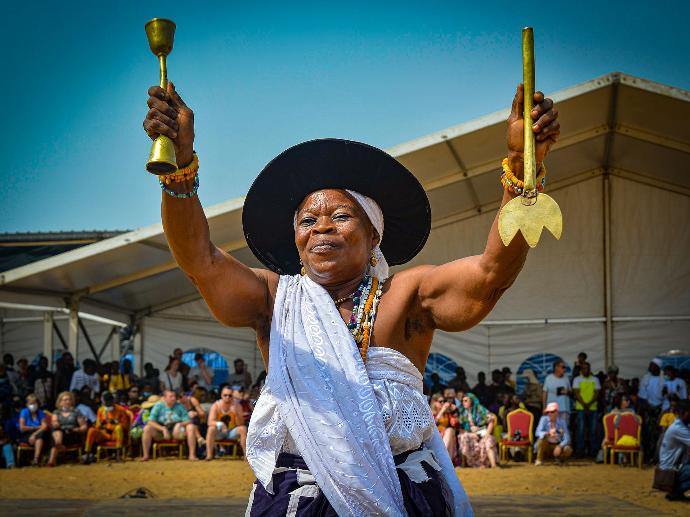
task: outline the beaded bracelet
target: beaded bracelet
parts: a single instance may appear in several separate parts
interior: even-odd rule
[[[159,176],[159,180],[163,182],[167,185],[187,181],[195,177],[198,173],[199,167],[199,163],[197,154],[194,151],[192,160],[186,167],[179,169],[174,173],[164,176]]]
[[[180,193],[174,191],[167,188],[163,180],[159,180],[159,183],[163,192],[164,192],[172,197],[179,198],[183,199],[190,198],[196,195],[199,187],[199,176],[194,176],[194,182],[192,190],[190,192]]]
[[[524,193],[524,182],[516,177],[511,170],[508,163],[508,158],[503,158],[502,165],[503,173],[501,176],[501,182],[504,188],[510,192],[520,195]],[[546,167],[542,162],[536,180],[536,187],[539,192],[543,192],[544,190],[546,178]]]

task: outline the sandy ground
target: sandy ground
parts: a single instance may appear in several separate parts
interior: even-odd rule
[[[134,461],[95,464],[87,466],[68,464],[52,468],[24,468],[12,470],[0,470],[0,499],[40,498],[45,499],[106,499],[117,498],[136,487],[147,487],[158,498],[191,498],[248,497],[254,477],[248,465],[242,460],[223,459],[210,462],[192,462],[166,458],[142,464]],[[470,496],[511,495],[581,496],[585,502],[587,494],[610,496],[657,511],[677,515],[688,515],[688,504],[667,502],[663,494],[650,488],[654,469],[599,465],[583,462],[572,462],[565,466],[547,466],[537,467],[516,462],[500,469],[457,469],[458,474]]]

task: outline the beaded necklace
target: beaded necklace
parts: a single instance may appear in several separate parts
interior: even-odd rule
[[[379,300],[382,294],[381,285],[378,278],[366,275],[353,295],[353,308],[349,323],[347,325],[357,344],[360,345],[360,352],[363,362],[366,362],[366,357],[377,312]]]

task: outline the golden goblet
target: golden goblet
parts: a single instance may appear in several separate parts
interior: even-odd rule
[[[172,51],[176,24],[169,19],[155,18],[146,23],[145,28],[150,48],[154,55],[158,56],[160,67],[160,87],[167,92],[167,68],[166,59],[168,54]],[[167,175],[173,173],[177,170],[177,166],[174,143],[169,137],[160,134],[153,142],[146,168],[148,172],[158,175]]]

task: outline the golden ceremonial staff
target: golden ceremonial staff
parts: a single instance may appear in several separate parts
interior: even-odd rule
[[[167,92],[167,67],[166,58],[173,48],[174,37],[176,26],[173,21],[161,18],[155,18],[146,23],[145,28],[151,51],[158,57],[160,68],[160,87]],[[158,175],[167,175],[177,171],[177,164],[174,143],[169,137],[160,134],[153,142],[146,168],[151,173]]]
[[[531,113],[533,109],[535,86],[534,45],[533,28],[527,27],[522,30],[523,80],[524,92],[523,130],[524,136],[524,188],[521,194],[504,205],[499,213],[498,228],[503,243],[507,247],[519,230],[530,247],[535,247],[539,241],[544,226],[559,240],[562,232],[562,214],[559,206],[551,197],[543,193],[539,193],[536,184],[535,134],[531,129]]]

